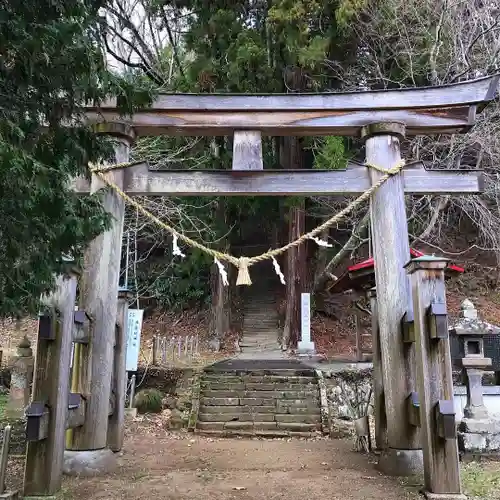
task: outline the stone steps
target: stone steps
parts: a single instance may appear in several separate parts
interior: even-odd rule
[[[252,356],[258,357],[259,353],[267,351],[275,351],[280,349],[278,341],[278,332],[279,318],[277,310],[275,297],[267,290],[262,290],[262,292],[249,294],[245,298],[242,334],[239,345],[244,353],[251,353]]]
[[[277,328],[278,323],[277,321],[269,324],[264,324],[257,319],[252,320],[251,324],[247,325],[244,322],[244,335],[251,335],[252,337],[260,335],[265,335],[271,331],[275,333]]]
[[[239,344],[241,348],[254,349],[270,350],[277,349],[280,345],[276,342],[272,342],[268,341],[270,342],[257,343],[247,342],[242,342]]]
[[[203,396],[210,399],[217,398],[229,398],[252,399],[257,398],[266,399],[291,400],[297,401],[298,400],[306,400],[317,401],[319,397],[311,397],[311,390],[304,390],[300,391],[296,390],[290,391],[270,390],[272,391],[246,390],[214,390],[206,389],[202,391]]]
[[[288,405],[284,404],[277,408],[276,405],[236,405],[237,409],[230,405],[201,405],[199,412],[201,414],[212,414],[221,415],[227,413],[235,414],[239,415],[244,414],[254,415],[252,414],[276,413],[277,409],[282,411],[281,415],[287,414],[290,415],[309,415],[320,416],[320,410],[318,405],[299,404]],[[288,408],[288,412],[284,411]]]
[[[264,438],[290,437],[303,438],[309,438],[313,435],[311,432],[289,431],[280,429],[266,430],[257,430],[253,429],[249,431],[241,430],[232,430],[228,429],[220,430],[213,430],[205,429],[200,432],[206,435],[214,435],[218,437],[256,437],[256,436]]]
[[[320,422],[313,424],[300,423],[272,422],[237,421],[225,422],[207,422],[198,420],[197,430],[216,430],[221,431],[225,430],[240,431],[253,431],[257,433],[260,431],[269,431],[274,430],[307,432],[312,433],[312,432],[321,430],[321,424]]]
[[[199,414],[199,422],[253,422],[257,424],[260,422],[270,422],[300,424],[318,424],[318,418],[319,414],[284,414],[262,413],[252,413],[242,414],[237,412],[220,414],[210,413],[203,413]]]
[[[209,367],[205,369],[205,374],[213,375],[219,379],[223,376],[235,377],[244,381],[248,377],[253,377],[256,382],[256,378],[260,377],[262,382],[270,380],[276,381],[277,380],[271,377],[278,377],[290,381],[293,377],[312,378],[310,368],[296,368],[292,369],[270,368],[255,368],[250,371],[244,368],[238,368],[236,364],[234,369],[228,370],[225,368]],[[207,380],[206,375],[203,376],[203,381]]]
[[[215,365],[206,369],[202,377],[200,391],[200,402],[196,427],[196,432],[229,436],[233,435],[273,437],[280,436],[312,436],[321,430],[321,410],[318,384],[313,371],[308,368],[279,368],[275,366],[264,367],[266,362],[256,362],[255,368],[238,367],[236,360],[234,369],[229,369],[230,361],[222,367]]]

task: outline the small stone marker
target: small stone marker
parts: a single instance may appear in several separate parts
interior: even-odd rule
[[[310,293],[301,293],[301,339],[298,343],[298,354],[315,354],[315,347],[314,342],[311,341],[310,318]]]
[[[26,406],[29,404],[30,396],[30,385],[33,377],[34,359],[29,339],[25,336],[20,342],[17,349],[17,355],[14,359],[12,366],[11,377],[11,382],[9,400],[6,410],[7,415],[11,418],[23,418]]]

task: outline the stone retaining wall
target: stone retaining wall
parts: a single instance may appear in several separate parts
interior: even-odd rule
[[[323,376],[325,384],[330,417],[330,433],[332,437],[344,437],[352,435],[354,432],[353,421],[357,418],[372,412],[372,405],[373,397],[371,392],[372,388],[372,369],[370,368],[360,370],[355,368],[338,371],[323,371]]]
[[[158,390],[164,394],[164,406],[172,411],[170,422],[170,428],[176,428],[189,427],[191,413],[193,402],[193,392],[198,386],[197,382],[199,369],[187,368],[139,367],[136,375],[136,379],[141,385],[137,387],[137,391],[153,388]]]

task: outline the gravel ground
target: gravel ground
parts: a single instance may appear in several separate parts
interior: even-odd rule
[[[416,496],[401,486],[397,480],[383,476],[378,473],[369,457],[352,451],[353,442],[344,440],[331,440],[320,437],[316,439],[220,439],[181,433],[169,433],[162,430],[160,421],[157,428],[137,422],[129,429],[124,450],[119,459],[120,465],[116,473],[107,477],[87,479],[65,478],[61,499],[89,499],[109,500],[117,498],[128,499],[145,498],[149,499],[202,500],[248,500],[252,499],[323,500],[397,500],[412,499]]]

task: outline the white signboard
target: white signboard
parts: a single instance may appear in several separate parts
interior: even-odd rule
[[[127,330],[127,337],[126,360],[126,371],[136,371],[137,369],[140,349],[140,339],[143,317],[143,310],[135,309],[128,309]]]
[[[301,293],[301,339],[298,343],[298,352],[314,352],[315,348],[314,344],[311,340],[310,315],[310,293]]]

